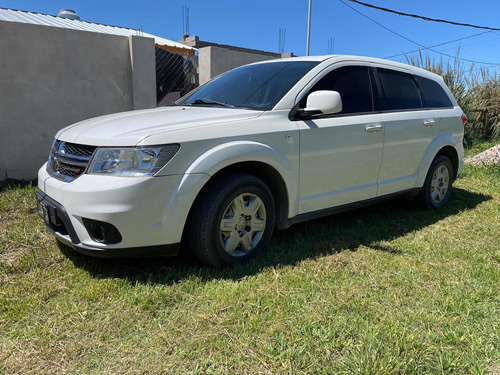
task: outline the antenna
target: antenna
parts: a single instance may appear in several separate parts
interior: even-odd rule
[[[309,0],[308,17],[308,25],[307,38],[306,55],[309,56],[310,48],[310,39],[311,21],[312,4],[312,0]]]
[[[279,28],[279,33],[278,52],[280,53],[284,53],[286,41],[286,28]]]
[[[335,38],[336,37],[332,37],[328,39],[327,54],[334,54]]]
[[[183,35],[189,36],[190,32],[189,17],[189,8],[187,5],[183,5],[182,8],[182,13],[183,31]]]

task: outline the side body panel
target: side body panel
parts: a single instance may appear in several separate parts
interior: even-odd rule
[[[385,121],[384,126],[385,133],[384,152],[380,170],[378,195],[381,196],[404,190],[410,189],[416,187],[416,181],[422,159],[432,140],[440,133],[439,124],[435,117],[434,111],[430,110],[418,110],[416,111],[404,111],[384,114]]]
[[[383,132],[367,132],[365,128],[371,125],[379,124],[383,116],[375,114],[302,121],[297,122],[301,131],[300,137],[301,145],[299,198],[299,214],[368,199],[375,197],[377,193],[377,183],[383,147]]]

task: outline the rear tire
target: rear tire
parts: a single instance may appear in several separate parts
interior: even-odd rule
[[[192,252],[203,262],[209,265],[220,268],[235,263],[245,263],[259,255],[269,242],[274,228],[275,216],[275,208],[273,196],[266,184],[259,179],[251,175],[240,173],[233,173],[221,177],[212,183],[197,200],[189,217],[185,237]]]
[[[421,205],[422,206],[427,209],[436,209],[442,207],[449,200],[451,193],[454,173],[452,164],[449,158],[443,155],[437,155],[433,161],[428,171],[424,185],[420,193],[418,198]]]

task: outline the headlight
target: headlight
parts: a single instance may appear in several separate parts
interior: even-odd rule
[[[93,174],[104,174],[122,176],[149,176],[153,175],[161,169],[175,154],[180,147],[177,145],[170,145],[166,146],[143,147],[135,148],[98,148],[95,152],[89,167],[86,173]]]

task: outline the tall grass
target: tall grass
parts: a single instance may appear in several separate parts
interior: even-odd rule
[[[428,55],[420,54],[406,57],[407,63],[422,68],[442,76],[445,82],[468,118],[465,130],[465,146],[469,147],[478,142],[486,140],[492,141],[500,140],[500,79],[497,72],[492,72],[487,69],[476,69],[474,65],[467,66],[457,58],[452,61],[444,62]]]

